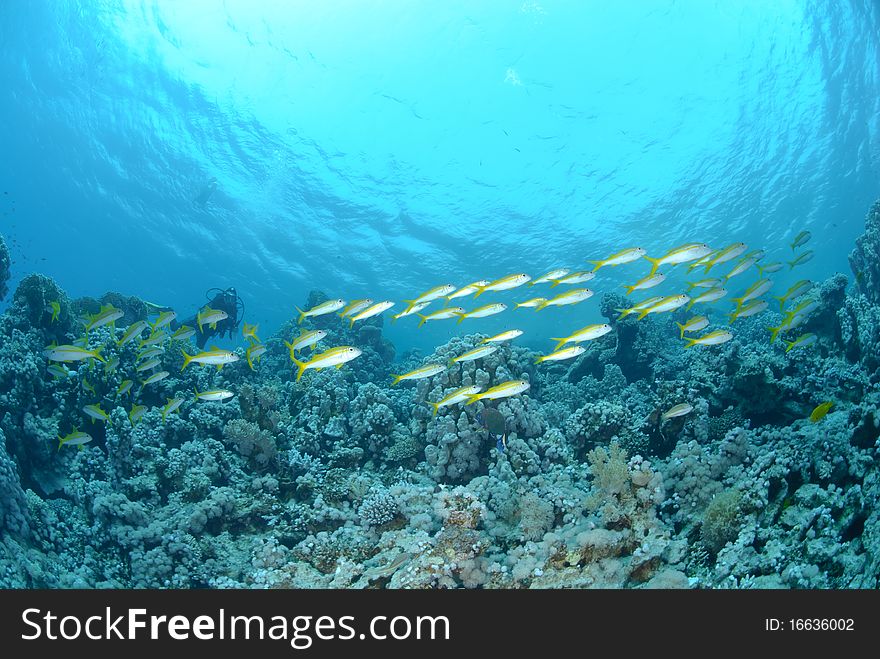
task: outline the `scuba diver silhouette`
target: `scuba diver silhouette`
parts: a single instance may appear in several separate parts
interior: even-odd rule
[[[210,338],[215,337],[223,338],[225,334],[231,339],[238,330],[242,318],[244,314],[244,304],[234,287],[230,287],[224,290],[217,288],[209,289],[206,293],[207,304],[200,309],[207,307],[212,309],[226,312],[228,317],[217,322],[215,326],[203,325],[202,332],[196,331],[195,339],[199,349],[203,349]],[[172,329],[185,325],[198,328],[197,314],[180,323],[172,323]]]

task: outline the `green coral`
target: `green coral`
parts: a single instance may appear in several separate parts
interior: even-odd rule
[[[704,513],[701,531],[701,539],[703,543],[711,552],[716,553],[728,543],[736,539],[741,525],[741,519],[742,493],[736,489],[728,489],[716,495],[708,505]]]

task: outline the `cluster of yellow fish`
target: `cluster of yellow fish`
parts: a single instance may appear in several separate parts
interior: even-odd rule
[[[216,329],[216,324],[228,317],[226,312],[205,307],[197,315],[198,330],[184,325],[172,333],[167,330],[176,318],[176,312],[162,311],[154,322],[139,320],[126,327],[115,344],[119,350],[137,340],[138,348],[132,366],[138,377],[142,377],[139,393],[145,388],[169,377],[169,371],[161,369],[162,359],[169,344],[182,345],[198,332],[203,332],[205,324]],[[47,370],[57,379],[65,379],[74,374],[64,364],[90,361],[90,370],[96,361],[103,363],[105,380],[121,365],[118,355],[108,361],[102,355],[105,345],[89,346],[89,333],[98,328],[110,326],[116,335],[116,321],[123,317],[124,311],[106,304],[97,314],[84,316],[82,320],[85,328],[85,335],[72,344],[47,346],[43,355],[51,362]],[[183,369],[192,362],[220,367],[240,359],[235,352],[213,349],[190,356],[181,348],[184,359]],[[247,352],[248,361],[253,369],[252,359],[258,359],[266,351],[256,336],[257,327],[245,324],[245,336],[253,340]],[[74,427],[73,432],[64,437],[59,436],[59,451],[62,445],[82,446],[93,440],[90,435]],[[112,423],[109,415],[98,403],[84,405],[82,412],[93,422]],[[199,392],[196,388],[195,401],[222,401],[232,397],[233,393],[222,388]],[[134,396],[134,379],[123,379],[112,398],[117,400],[124,396]],[[184,403],[184,398],[175,395],[162,409],[163,422]],[[148,410],[148,406],[138,405],[133,400],[128,416],[133,427]],[[109,398],[109,394],[101,396],[86,376],[82,378],[82,387],[94,396]],[[57,322],[60,312],[60,302],[50,302],[52,313],[51,322]],[[147,328],[151,332],[146,338],[142,338]]]
[[[581,284],[592,280],[599,269],[647,260],[652,264],[650,272],[634,284],[626,286],[627,294],[656,287],[667,280],[660,267],[689,263],[688,273],[702,267],[707,275],[713,268],[739,259],[727,273],[719,277],[701,279],[688,284],[688,293],[648,298],[627,309],[619,309],[620,319],[634,313],[640,320],[651,314],[665,313],[717,301],[727,296],[726,282],[754,268],[760,277],[739,297],[731,299],[737,305],[729,315],[730,322],[756,315],[767,309],[767,302],[760,298],[772,288],[773,282],[763,276],[782,270],[783,263],[761,263],[766,255],[762,249],[746,253],[748,247],[740,242],[715,250],[704,243],[686,243],[657,258],[649,257],[643,248],[629,248],[601,260],[591,261],[594,269],[574,272],[565,268],[555,269],[535,279],[524,273],[513,274],[494,281],[479,280],[462,287],[446,284],[431,289],[412,299],[404,300],[408,307],[392,316],[392,322],[411,315],[419,316],[419,328],[428,322],[455,319],[460,323],[467,319],[493,316],[507,310],[507,305],[500,303],[487,304],[468,311],[460,306],[450,306],[453,300],[471,296],[475,299],[484,293],[506,291],[523,286],[549,283],[551,288],[561,285]],[[297,358],[296,351],[316,344],[327,335],[322,329],[304,332],[287,345],[298,369],[297,381],[307,369],[319,370],[332,366],[338,368],[359,356],[362,351],[352,346],[335,347],[303,360]],[[396,304],[390,300],[379,302],[369,299],[350,301],[335,298],[305,310],[297,308],[299,324],[306,318],[336,313],[353,327],[356,322],[379,315]],[[484,358],[498,350],[495,344],[522,336],[522,330],[511,329],[484,340],[482,345],[451,360],[450,364],[429,364],[408,373],[393,376],[393,383],[433,377],[455,364]],[[593,324],[564,337],[554,337],[555,351],[536,358],[536,363],[573,359],[586,351],[581,343],[599,338],[613,330],[609,324]],[[811,282],[803,280],[793,285],[779,300],[784,321],[777,327],[771,328],[771,343],[778,334],[788,332],[802,323],[818,303],[810,298],[787,311],[784,304],[803,295],[813,287]],[[441,401],[429,404],[439,407],[465,401],[469,404],[484,398],[500,398],[524,392],[521,380],[503,383],[483,393],[471,386],[457,390]],[[587,288],[576,288],[552,297],[535,297],[516,304],[514,308],[533,308],[539,311],[548,307],[573,305],[588,299],[595,293]],[[685,347],[722,344],[734,337],[729,329],[719,329],[687,340]],[[695,316],[678,325],[681,337],[708,327],[711,321],[705,316]],[[806,334],[787,342],[786,351],[815,343],[816,337],[811,334]],[[810,260],[814,253],[808,249],[787,264],[792,268]],[[810,241],[810,232],[804,231],[795,238],[791,248],[795,250]],[[444,306],[434,311],[423,313],[436,300],[444,300]],[[674,416],[689,413],[680,408]],[[703,291],[695,295],[690,294],[695,288]]]

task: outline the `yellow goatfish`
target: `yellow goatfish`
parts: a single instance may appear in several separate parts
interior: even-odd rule
[[[547,298],[541,297],[537,297],[525,301],[520,303],[516,303],[515,309],[522,308],[534,308],[539,306],[548,300]]]
[[[795,238],[791,245],[792,251],[805,244],[811,239],[811,231],[801,231]]]
[[[557,350],[550,354],[538,357],[534,363],[539,364],[548,361],[558,361],[571,359],[583,354],[587,349],[579,345],[574,345],[563,349]]]
[[[742,305],[743,303],[760,297],[770,290],[773,285],[772,279],[759,279],[747,289],[743,295],[732,299],[733,302],[736,302],[738,307]]]
[[[86,317],[88,321],[85,328],[87,333],[94,329],[113,323],[124,315],[124,311],[114,307],[111,303],[108,305],[102,305],[100,311],[96,314]]]
[[[690,299],[687,295],[682,294],[678,295],[665,297],[655,304],[647,308],[640,311],[637,317],[638,320],[643,319],[646,315],[651,314],[669,312],[673,311],[683,306],[689,302]]]
[[[756,266],[759,272],[759,276],[762,277],[766,274],[771,274],[779,271],[783,268],[784,264],[780,262],[772,262],[762,266],[757,264]]]
[[[166,422],[167,416],[175,412],[178,412],[180,407],[185,400],[182,398],[172,398],[167,400],[167,404],[163,407],[162,414],[162,418],[163,424]]]
[[[480,392],[482,387],[478,385],[471,385],[456,389],[436,403],[425,401],[433,407],[433,416],[436,416],[440,408],[453,405],[465,401],[471,396]]]
[[[246,351],[246,360],[251,370],[255,370],[253,363],[255,359],[258,363],[261,359],[262,355],[266,352],[267,348],[264,344],[251,344]]]
[[[787,320],[797,315],[803,315],[805,316],[820,306],[819,301],[814,298],[807,298],[802,301],[792,310],[783,312],[783,315]]]
[[[94,439],[88,434],[79,430],[75,425],[73,431],[65,437],[57,436],[59,441],[58,446],[58,451],[64,445],[78,446],[81,451],[84,445],[92,441]]]
[[[523,393],[529,389],[530,385],[527,381],[521,380],[511,380],[500,384],[487,390],[487,391],[469,396],[466,404],[470,405],[480,400],[487,399],[492,400],[510,397]]]
[[[569,274],[570,269],[566,268],[561,268],[552,270],[530,282],[528,286],[533,286],[538,284],[547,283],[557,280]]]
[[[190,327],[186,325],[182,325],[171,335],[170,339],[174,341],[185,341],[194,336],[196,332],[195,328]]]
[[[676,323],[680,330],[680,338],[683,339],[685,333],[695,332],[706,328],[709,324],[709,319],[705,316],[696,316],[687,320],[684,324]]]
[[[417,314],[421,319],[418,325],[419,328],[427,322],[437,320],[448,319],[458,317],[466,311],[461,307],[448,307],[443,309],[436,311],[426,315],[421,314]]]
[[[392,315],[392,323],[401,318],[411,315],[416,315],[432,303],[429,300],[428,302],[421,302],[408,307],[404,310],[397,314]]]
[[[135,427],[140,420],[148,410],[148,407],[139,405],[133,404],[131,410],[128,415],[132,427]]]
[[[653,273],[639,280],[634,284],[630,286],[623,286],[627,290],[626,295],[630,295],[634,290],[644,290],[655,287],[665,281],[666,277],[663,273]]]
[[[164,331],[152,332],[147,339],[140,340],[138,344],[140,348],[156,345],[163,342],[169,338],[167,332]]]
[[[514,339],[522,335],[524,331],[517,329],[512,329],[500,333],[491,337],[484,339],[481,343],[487,343],[502,342]]]
[[[376,303],[349,318],[350,328],[353,328],[354,323],[357,321],[364,320],[379,315],[396,304],[393,301],[387,300],[377,303]]]
[[[814,252],[811,250],[807,250],[799,255],[796,259],[788,262],[791,270],[796,266],[801,265],[811,260],[814,256]]]
[[[221,389],[216,389],[200,392],[194,387],[195,397],[197,400],[212,401],[223,401],[234,396],[235,394],[229,390]]]
[[[89,404],[82,408],[84,413],[89,416],[93,424],[97,419],[112,425],[109,415],[103,410],[101,408],[99,404]]]
[[[321,303],[305,311],[296,306],[295,308],[299,314],[297,324],[301,324],[304,319],[310,317],[314,317],[333,313],[343,308],[345,304],[345,300],[341,299],[333,299]]]
[[[414,299],[406,299],[402,301],[407,303],[409,308],[411,308],[423,302],[430,302],[439,298],[444,297],[452,293],[456,290],[456,286],[449,284],[439,286],[435,287],[423,293]]]
[[[143,320],[138,320],[127,328],[120,339],[116,343],[118,347],[122,347],[137,338],[139,339],[144,330],[149,326],[147,322]]]
[[[793,341],[783,341],[786,345],[785,353],[787,353],[795,348],[802,347],[806,347],[815,344],[818,338],[814,333],[807,333],[798,337]]]
[[[775,297],[773,298],[780,301],[780,310],[782,310],[788,299],[794,299],[803,295],[813,288],[813,283],[809,280],[800,280],[792,285],[783,296]]]
[[[218,322],[228,319],[228,314],[226,311],[213,309],[208,306],[206,306],[197,313],[196,320],[200,332],[204,333],[203,325],[209,325],[211,329],[215,329]]]
[[[170,324],[177,318],[177,314],[173,311],[162,311],[159,315],[155,322],[152,325],[152,331],[156,332],[155,331]]]
[[[707,278],[699,281],[688,283],[688,292],[694,288],[714,288],[722,286],[724,282],[720,279],[716,278]]]
[[[479,280],[459,289],[447,296],[446,297],[448,301],[461,297],[467,296],[477,292],[482,287],[488,286],[491,282],[488,280]]]
[[[561,278],[552,280],[553,281],[551,288],[555,287],[561,284],[569,285],[587,282],[595,278],[595,273],[591,271],[580,271],[578,272],[571,273]]]
[[[573,289],[550,299],[546,300],[535,308],[537,312],[549,306],[564,306],[576,304],[586,300],[593,296],[593,291],[589,289]]]
[[[299,350],[317,343],[327,336],[327,331],[323,330],[313,330],[304,332],[290,342],[285,341],[285,345],[289,348],[291,358],[292,360],[296,350]]]
[[[708,303],[716,301],[727,295],[728,291],[722,287],[718,287],[706,291],[691,299],[686,308],[688,311],[694,304],[703,303]]]
[[[551,337],[551,340],[558,342],[553,351],[558,351],[565,343],[576,343],[593,340],[597,339],[609,333],[612,329],[609,324],[594,324],[585,327],[577,331],[566,337]]]
[[[483,293],[487,291],[498,291],[509,290],[524,285],[530,281],[530,276],[523,273],[505,276],[486,285],[478,287],[477,292],[474,297],[478,297]]]
[[[636,261],[646,255],[646,250],[640,247],[636,247],[623,250],[602,260],[591,260],[587,262],[594,265],[593,273],[603,267],[608,266],[616,267],[616,266]]]
[[[396,385],[400,382],[406,380],[416,380],[428,378],[446,370],[446,366],[439,364],[430,364],[401,375],[393,374],[392,375],[393,380],[392,385]]]
[[[681,403],[674,406],[662,414],[661,417],[664,420],[683,416],[688,414],[694,409],[692,405],[688,403]]]
[[[374,300],[367,298],[369,299],[361,299],[350,302],[338,315],[342,318],[357,314],[373,304]]]
[[[741,274],[757,263],[758,259],[754,257],[747,257],[740,260],[731,270],[731,271],[724,276],[725,281],[727,281],[733,277]]]
[[[141,382],[141,392],[147,386],[158,382],[168,377],[171,374],[167,371],[160,371],[153,374]]]
[[[498,346],[484,345],[466,352],[461,355],[450,360],[452,363],[456,363],[472,361],[485,357],[497,351]]]
[[[651,297],[629,308],[618,308],[614,310],[620,313],[618,320],[624,318],[633,313],[637,313],[655,304],[664,298],[661,296],[654,296],[656,297]]]
[[[307,362],[300,361],[291,355],[292,360],[298,369],[296,381],[300,380],[304,372],[308,369],[312,369],[319,371],[324,368],[331,367],[341,368],[342,365],[356,358],[363,353],[360,349],[350,346],[341,346],[332,348],[313,357]]]
[[[728,314],[730,318],[730,323],[732,323],[739,318],[745,318],[753,316],[766,310],[768,306],[767,301],[756,299],[738,306],[732,313]]]
[[[652,263],[652,268],[648,276],[653,275],[661,265],[667,264],[671,265],[675,265],[696,260],[705,257],[713,251],[709,246],[704,243],[687,243],[676,248],[659,258],[651,258],[646,255],[642,257]]]
[[[802,324],[806,319],[806,315],[802,314],[785,317],[779,325],[775,327],[766,328],[771,332],[770,344],[774,342],[779,334],[782,333],[787,332]]]
[[[181,349],[181,353],[185,359],[181,371],[182,371],[192,362],[207,365],[213,365],[220,369],[226,364],[232,363],[238,361],[239,357],[236,353],[229,351],[220,349],[212,345],[211,350],[202,352],[193,356],[188,355],[185,350]]]
[[[495,303],[493,304],[485,305],[469,312],[460,313],[457,323],[461,323],[465,318],[481,318],[486,317],[500,313],[507,309],[506,305],[502,303]]]
[[[711,268],[715,266],[732,260],[740,256],[746,251],[747,247],[745,243],[739,242],[730,245],[721,250],[705,263],[705,272],[708,273]]]
[[[44,352],[44,356],[51,361],[60,362],[69,362],[82,361],[93,358],[105,364],[106,360],[99,354],[104,346],[99,346],[93,350],[71,345],[51,345]]]
[[[53,301],[49,303],[52,313],[50,323],[55,323],[58,319],[60,315],[61,310],[60,301]]]
[[[687,339],[687,342],[684,348],[689,348],[695,345],[718,345],[726,342],[732,339],[733,337],[732,333],[726,330],[716,330],[700,337]]]
[[[250,324],[246,323],[243,323],[242,334],[243,338],[248,338],[252,339],[256,343],[262,343],[257,335],[257,331],[259,330],[259,324]]]

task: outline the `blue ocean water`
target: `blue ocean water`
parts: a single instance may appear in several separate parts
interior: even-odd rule
[[[405,299],[436,285],[572,266],[639,244],[653,254],[689,240],[761,246],[773,260],[789,256],[787,244],[799,230],[810,229],[822,246],[802,275],[815,279],[846,269],[845,254],[860,229],[857,222],[880,189],[880,73],[878,9],[874,2],[488,2],[194,2],[9,2],[0,7],[0,69],[4,85],[0,116],[3,134],[4,233],[15,242],[16,278],[29,271],[45,272],[76,296],[117,290],[179,309],[197,309],[207,288],[237,286],[250,320],[275,329],[314,288],[346,298]],[[386,334],[400,348],[427,350],[451,336],[450,328],[399,323]],[[544,320],[521,311],[523,330],[541,331]],[[580,309],[559,311],[567,325],[592,316]],[[202,203],[194,202],[213,178],[217,189]],[[596,288],[623,284],[616,271]],[[501,329],[505,322],[490,318],[486,330]]]
[[[880,201],[880,6],[874,1],[431,2],[142,0],[27,2],[0,2],[0,535],[0,587],[669,588],[877,588],[880,571]],[[427,290],[526,273],[533,280],[556,268],[593,271],[593,263],[634,247],[645,254],[575,285],[529,285],[452,299],[466,310],[504,302],[506,311],[483,318],[389,321]],[[168,336],[229,286],[244,304],[220,350],[199,354],[208,330]],[[379,317],[348,323],[330,314],[296,318],[327,299],[393,301]],[[527,298],[564,294],[580,287],[593,293],[575,305],[514,309]],[[627,296],[624,289],[656,271],[666,280]],[[322,334],[314,347],[286,346],[300,331]],[[488,337],[514,327],[524,334],[487,346]],[[623,309],[650,296],[661,298],[639,315]],[[693,284],[712,276],[727,290]]]

